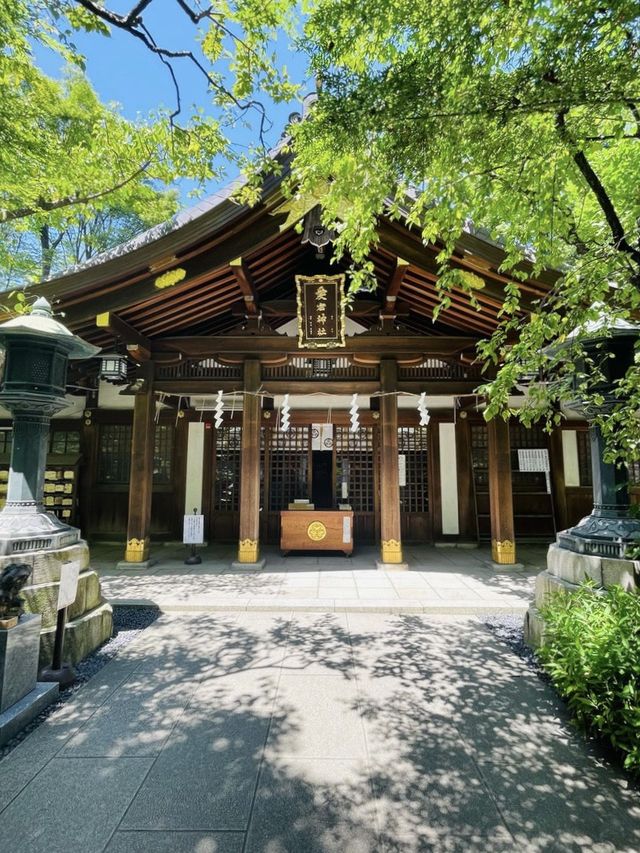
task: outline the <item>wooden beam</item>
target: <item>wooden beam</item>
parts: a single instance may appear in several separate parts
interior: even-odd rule
[[[496,564],[512,565],[516,563],[516,551],[514,525],[509,426],[501,417],[495,417],[487,423],[488,441],[488,463],[492,548],[492,557]]]
[[[386,358],[381,361],[380,370],[382,395],[380,399],[380,436],[381,440],[380,455],[380,510],[381,564],[403,564],[402,553],[398,445],[398,416],[397,395],[393,392],[397,391],[397,365],[393,359]]]
[[[96,315],[96,327],[108,331],[123,342],[127,347],[128,351],[135,360],[143,361],[150,359],[151,347],[151,342],[125,321],[121,319],[118,315],[111,312],[104,312]]]
[[[295,317],[297,314],[297,305],[295,300],[270,300],[262,303],[261,308],[264,317]],[[374,315],[378,313],[380,309],[380,305],[377,301],[371,300],[357,299],[347,307],[347,316],[352,317]],[[402,305],[403,310],[407,311],[407,305]],[[231,311],[238,311],[237,306]]]
[[[391,275],[387,284],[384,295],[384,303],[381,312],[381,317],[390,317],[396,315],[396,304],[397,296],[403,284],[410,263],[399,256],[396,260],[396,266]]]
[[[151,511],[153,484],[153,455],[156,405],[153,384],[153,363],[148,363],[145,367],[145,390],[135,396],[133,420],[127,532],[127,543],[124,561],[132,563],[145,563],[149,560]]]
[[[258,294],[249,270],[241,257],[230,260],[229,265],[231,268],[241,292],[244,302],[247,315],[256,316],[259,312],[259,308],[258,304],[259,300]]]
[[[347,337],[345,347],[328,350],[299,350],[297,338],[276,334],[272,335],[234,335],[215,337],[205,336],[168,337],[153,341],[152,354],[164,352],[180,352],[187,357],[211,357],[228,354],[245,354],[250,357],[259,354],[289,354],[320,358],[339,357],[351,354],[369,354],[376,356],[400,357],[404,354],[422,354],[426,356],[449,357],[475,347],[480,338],[463,336],[447,337],[428,337],[420,335],[376,335],[364,334]]]
[[[458,503],[459,537],[463,542],[478,542],[477,508],[476,507],[471,442],[471,431],[469,421],[465,412],[459,413],[455,423],[456,460]]]
[[[260,364],[257,358],[246,360],[244,368],[244,390],[250,393],[245,393],[243,401],[241,444],[240,487],[238,564],[259,564],[260,496],[260,400],[256,393],[260,387]]]

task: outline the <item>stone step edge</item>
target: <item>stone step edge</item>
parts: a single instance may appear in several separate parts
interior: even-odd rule
[[[502,614],[524,616],[528,608],[527,602],[521,605],[487,604],[478,605],[422,604],[415,603],[379,604],[372,602],[361,603],[337,599],[333,602],[307,603],[294,603],[281,599],[275,599],[271,602],[260,602],[254,603],[250,601],[228,602],[190,603],[166,601],[157,601],[150,599],[110,599],[109,603],[114,607],[155,608],[164,613],[258,612],[345,612],[360,613],[364,612],[387,613],[419,613],[437,615],[459,615],[464,616]]]

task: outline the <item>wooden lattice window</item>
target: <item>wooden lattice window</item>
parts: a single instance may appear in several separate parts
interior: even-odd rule
[[[101,424],[99,430],[97,470],[97,482],[103,484],[129,484],[131,453],[132,429],[131,424]]]
[[[223,426],[215,431],[215,454],[216,458],[215,471],[214,502],[214,510],[220,512],[234,512],[239,510],[240,471],[241,449],[241,434],[242,428],[238,426]]]
[[[153,469],[153,484],[164,485],[172,484],[173,464],[174,436],[174,429],[172,424],[158,424],[155,428]]]
[[[50,436],[49,452],[56,455],[73,454],[78,454],[80,451],[80,432],[77,430],[61,430],[53,429]]]
[[[471,434],[471,454],[475,486],[482,491],[487,489],[489,483],[488,462],[488,432],[485,424],[472,424],[470,428]]]
[[[590,435],[588,431],[579,429],[576,433],[578,460],[579,480],[581,486],[592,486],[592,476],[591,453]]]
[[[340,503],[349,503],[355,512],[373,512],[375,483],[374,471],[375,459],[372,427],[361,427],[354,433],[348,427],[336,426],[334,432],[335,437],[336,505]]]
[[[274,428],[271,433],[270,462],[269,509],[273,511],[287,510],[289,503],[301,498],[309,498],[310,450],[310,428],[306,426],[292,426],[285,432]]]
[[[512,476],[512,486],[514,491],[538,491],[547,492],[547,480],[544,472],[532,472],[520,471],[518,449],[548,449],[548,434],[539,426],[534,425],[527,427],[520,423],[512,421],[509,425],[509,432]]]
[[[429,508],[428,495],[428,427],[399,427],[398,432],[398,454],[405,457],[405,485],[400,487],[400,504],[402,512],[427,513]]]

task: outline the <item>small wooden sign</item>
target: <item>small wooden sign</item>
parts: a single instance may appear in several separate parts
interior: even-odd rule
[[[200,514],[190,514],[184,516],[183,535],[183,544],[203,544],[204,540],[204,516]]]
[[[298,324],[298,342],[301,349],[319,349],[345,346],[345,308],[346,304],[344,292],[345,275],[341,274],[334,276],[296,276]]]

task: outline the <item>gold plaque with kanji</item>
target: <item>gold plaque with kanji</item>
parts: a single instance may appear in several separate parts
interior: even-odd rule
[[[296,276],[298,328],[298,344],[301,349],[315,349],[345,347],[345,331],[346,321],[345,316],[346,300],[344,292],[345,275],[341,274],[334,276]]]

